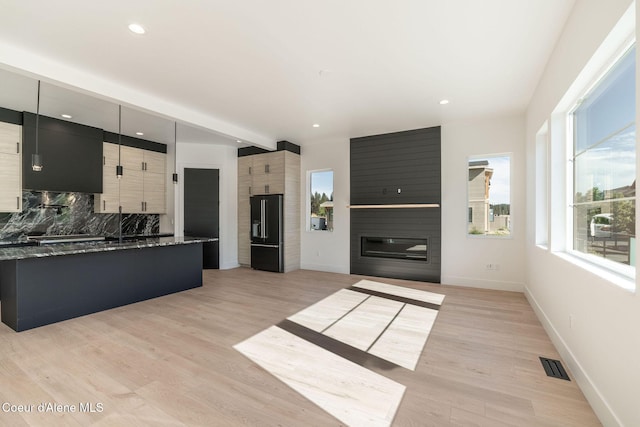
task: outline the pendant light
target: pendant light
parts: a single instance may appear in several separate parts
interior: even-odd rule
[[[177,122],[174,122],[174,167],[173,180],[174,184],[178,184],[177,163]]]
[[[121,105],[119,105],[119,118],[118,139],[118,164],[116,167],[116,175],[118,179],[121,179],[123,175],[123,167],[121,164],[121,138],[122,134],[121,129]]]
[[[42,158],[39,152],[39,119],[40,97],[40,92],[41,82],[42,81],[38,80],[37,93],[37,101],[35,133],[35,152],[32,156],[32,170],[35,172],[39,172],[43,169]]]

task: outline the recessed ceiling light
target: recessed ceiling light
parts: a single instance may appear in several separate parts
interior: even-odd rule
[[[136,135],[141,136],[145,135],[144,134],[143,132],[136,132]]]
[[[63,114],[60,116],[66,119],[71,119],[72,117],[71,115],[67,114]]]
[[[313,124],[313,127],[316,128],[320,127],[320,125],[316,123],[317,124]]]
[[[140,25],[135,23],[128,25],[129,30],[136,34],[145,34],[146,30]]]
[[[450,101],[447,99],[443,99],[438,103],[441,105],[445,105],[449,103]]]
[[[242,143],[242,141],[238,139],[235,141],[238,143]]]

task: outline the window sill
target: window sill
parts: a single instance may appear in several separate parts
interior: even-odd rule
[[[594,263],[574,254],[565,252],[554,252],[555,255],[566,261],[591,273],[603,279],[621,289],[635,295],[636,291],[635,274],[625,274],[622,272],[616,271]]]

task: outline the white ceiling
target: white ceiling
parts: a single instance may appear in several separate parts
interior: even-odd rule
[[[303,145],[333,138],[346,138],[432,126],[471,117],[523,113],[575,0],[269,0],[126,0],[97,1],[75,0],[44,1],[0,0],[0,103],[2,107],[35,112],[36,80],[42,78],[41,114],[56,116],[67,111],[75,117],[71,120],[117,132],[117,104],[123,104],[123,133],[146,132],[144,138],[166,143],[173,142],[173,120],[178,121],[178,140],[236,144],[236,139],[267,147],[282,139]],[[143,36],[130,33],[126,26],[134,21],[148,30]],[[451,100],[447,106],[438,104],[443,97]]]

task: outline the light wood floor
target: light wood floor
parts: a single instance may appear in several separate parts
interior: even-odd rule
[[[232,346],[334,292],[359,281],[362,277],[300,270],[288,274],[267,273],[243,268],[225,271],[212,270],[204,271],[204,287],[19,333],[0,324],[0,403],[37,406],[40,402],[79,406],[79,402],[104,405],[101,413],[0,413],[1,426],[144,426],[196,425],[211,426],[340,426],[337,421],[234,350]],[[557,353],[522,294],[433,285],[399,280],[372,279],[447,295],[415,372],[396,369],[383,374],[407,387],[393,426],[596,426],[600,424],[575,383],[546,377],[537,357],[559,358]]]

